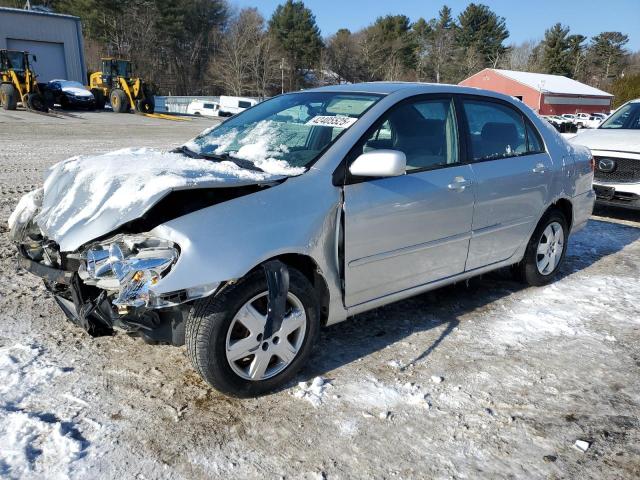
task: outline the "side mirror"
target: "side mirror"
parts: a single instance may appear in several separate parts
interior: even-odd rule
[[[394,150],[381,149],[364,153],[355,159],[349,168],[350,173],[355,176],[374,177],[390,177],[404,175],[406,170],[406,156],[402,151]]]
[[[34,62],[37,62],[37,57],[36,55],[32,55],[32,58]]]

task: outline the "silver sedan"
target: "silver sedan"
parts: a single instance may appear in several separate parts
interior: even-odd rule
[[[567,144],[550,125],[521,103],[501,94],[461,87],[407,83],[370,83],[322,88],[278,96],[249,109],[170,152],[148,150],[122,151],[93,158],[76,157],[53,167],[44,187],[25,196],[10,219],[11,235],[18,246],[22,266],[42,277],[67,317],[96,336],[121,329],[151,341],[185,345],[195,369],[215,388],[234,396],[256,396],[288,383],[309,357],[322,326],[340,322],[357,313],[509,265],[526,284],[542,285],[552,280],[564,258],[569,235],[585,225],[594,205],[592,156],[586,148]]]

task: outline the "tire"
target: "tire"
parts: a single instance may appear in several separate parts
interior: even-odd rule
[[[130,108],[127,95],[123,90],[119,89],[113,89],[110,94],[110,101],[112,108],[115,113],[125,113],[129,112]]]
[[[0,87],[0,103],[4,110],[16,110],[18,101],[18,95],[16,90],[14,86],[10,84],[2,84]]]
[[[27,98],[27,103],[28,107],[32,110],[39,111],[45,111],[47,110],[43,96],[38,93],[30,93]]]
[[[551,210],[541,220],[535,230],[527,246],[523,260],[517,265],[516,270],[520,278],[523,282],[533,286],[542,286],[551,282],[555,277],[565,257],[569,230],[566,218],[559,210]],[[561,245],[554,240],[548,238],[549,232],[554,232],[558,240],[557,227],[561,228]],[[549,260],[546,269],[542,268],[545,258]],[[551,253],[551,257],[544,253],[538,253],[539,249]]]
[[[254,397],[270,392],[288,382],[307,361],[319,335],[320,326],[318,300],[310,281],[297,270],[289,268],[290,280],[288,306],[295,307],[299,314],[285,317],[303,322],[304,326],[281,340],[276,332],[265,342],[261,337],[260,329],[250,330],[242,323],[241,318],[256,319],[242,316],[241,310],[249,303],[262,315],[266,312],[266,294],[268,290],[265,272],[261,269],[256,269],[238,282],[229,286],[216,295],[196,301],[191,308],[186,323],[186,340],[187,352],[194,367],[207,383],[222,393],[239,398]],[[243,352],[250,350],[257,353],[251,353],[232,362],[227,355],[228,346],[238,345],[231,339],[237,332],[237,328],[244,329],[241,338],[249,341],[249,347],[242,348]],[[268,366],[263,376],[252,380],[247,377],[252,371],[250,366],[256,364],[264,345],[268,344],[266,354]],[[297,345],[297,350],[287,364],[279,357],[276,348]],[[299,312],[304,312],[305,318],[301,321]]]
[[[154,113],[155,107],[153,97],[136,101],[136,108],[138,112],[145,113],[150,113],[148,114]]]
[[[99,89],[95,88],[90,90],[94,96],[95,101],[94,108],[96,110],[104,110],[106,102],[106,99],[103,91]]]

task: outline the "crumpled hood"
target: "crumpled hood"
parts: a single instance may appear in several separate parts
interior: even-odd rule
[[[583,145],[593,150],[604,150],[624,152],[640,153],[640,130],[620,129],[621,130],[609,129],[595,129],[583,131],[569,140],[572,143]]]
[[[59,244],[61,251],[73,251],[85,243],[111,232],[120,226],[138,218],[165,196],[173,190],[240,186],[278,181],[284,176],[244,169],[231,162],[215,162],[207,160],[189,158],[181,154],[143,148],[139,149],[126,149],[96,156],[74,157],[56,164],[51,168],[42,188],[24,196],[9,219],[9,227],[33,217],[43,234]]]
[[[85,89],[77,87],[62,87],[62,91],[69,94],[80,97],[93,97],[93,93]]]

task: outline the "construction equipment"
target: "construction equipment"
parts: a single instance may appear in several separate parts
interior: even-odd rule
[[[153,93],[151,87],[140,78],[132,77],[131,61],[112,58],[102,58],[102,70],[91,74],[89,78],[89,87],[96,99],[96,105],[98,109],[104,108],[105,103],[108,98],[115,113],[125,113],[133,110],[141,113],[150,114],[154,112],[155,107]]]
[[[22,102],[24,107],[36,111],[48,111],[44,96],[36,80],[36,76],[30,66],[29,57],[36,61],[36,57],[25,51],[8,50],[2,49],[0,52],[0,103],[3,109],[8,110],[16,110],[18,102]]]

